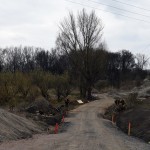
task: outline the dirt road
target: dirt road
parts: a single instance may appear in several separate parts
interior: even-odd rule
[[[37,135],[35,136],[31,139],[26,140],[14,141],[8,143],[4,143],[0,145],[0,150],[150,150],[150,145],[147,144],[137,139],[130,137],[129,137],[116,128],[114,125],[112,125],[110,121],[104,120],[101,116],[101,115],[104,111],[104,107],[105,108],[110,105],[113,101],[113,100],[105,95],[101,95],[104,96],[99,100],[83,105],[75,110],[71,111],[69,117],[65,119],[68,125],[67,129],[61,133],[54,135],[48,134],[50,135]]]

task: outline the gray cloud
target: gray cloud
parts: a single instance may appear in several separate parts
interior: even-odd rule
[[[76,13],[84,7],[79,5],[67,2],[64,0],[31,0],[0,0],[0,47],[10,46],[15,45],[27,45],[34,46],[43,47],[47,49],[51,49],[55,44],[55,40],[59,29],[58,26],[59,24],[67,15],[70,10]],[[101,18],[105,27],[104,30],[104,36],[103,38],[106,42],[110,50],[115,51],[123,49],[127,49],[132,51],[134,53],[145,53],[149,55],[150,46],[148,47],[150,43],[150,32],[149,23],[142,22],[116,15],[112,13],[108,13],[95,9],[97,16]],[[120,13],[127,16],[145,20],[149,22],[149,18],[117,10],[113,8],[101,5],[95,4],[91,2],[84,0],[73,0],[71,1],[78,2],[100,9],[116,13]],[[99,2],[135,12],[143,14],[150,16],[150,12],[138,9],[117,3],[111,0],[92,0]],[[149,9],[148,7],[150,4],[147,0],[140,1],[132,0],[125,0],[127,1],[120,0],[120,1]],[[87,11],[91,11],[93,9],[85,7]]]

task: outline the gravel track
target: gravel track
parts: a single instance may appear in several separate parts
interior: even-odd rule
[[[51,134],[47,135],[35,135],[32,139],[15,141],[7,142],[1,144],[0,146],[0,150],[150,150],[150,145],[149,145],[138,139],[131,137],[128,136],[121,132],[116,126],[112,125],[110,121],[103,119],[101,114],[103,114],[106,107],[107,107],[113,103],[113,99],[104,94],[99,96],[103,97],[101,99],[81,106],[74,110],[70,112],[68,118],[64,118],[67,125],[69,124],[69,125],[66,129],[62,129],[60,133],[55,135]]]

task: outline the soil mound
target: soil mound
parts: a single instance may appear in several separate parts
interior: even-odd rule
[[[0,142],[4,141],[13,140],[21,139],[26,138],[32,137],[33,134],[40,133],[42,132],[42,128],[38,126],[38,125],[31,121],[27,119],[16,115],[6,111],[2,109],[0,109]]]
[[[28,113],[37,114],[35,113],[40,112],[42,114],[48,114],[46,115],[51,114],[56,114],[60,112],[56,109],[56,108],[51,105],[49,101],[47,101],[44,97],[40,97],[36,99],[35,100],[35,101],[30,104],[26,109],[26,110]]]

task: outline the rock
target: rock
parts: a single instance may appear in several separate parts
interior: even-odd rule
[[[55,108],[52,106],[50,104],[45,98],[41,97],[37,99],[31,104],[29,106],[26,110],[27,111],[29,115],[27,116],[29,117],[36,121],[40,121],[46,123],[48,125],[55,125],[56,123],[60,123],[62,118],[62,113],[63,115],[65,107],[64,105],[60,105],[56,108]],[[53,116],[51,115],[49,114],[53,114]]]
[[[26,110],[27,110],[27,112],[35,114],[33,113],[36,113],[38,108],[35,106],[29,106]]]
[[[44,114],[56,113],[58,111],[53,107],[52,106],[44,97],[38,97],[40,98],[35,99],[35,101],[29,105],[26,109],[27,112],[35,114],[37,112],[39,112],[41,115]]]
[[[62,115],[61,114],[57,114],[59,115],[53,116],[42,117],[42,121],[43,121],[49,125],[55,125],[57,122],[59,124],[60,123],[62,119]]]

